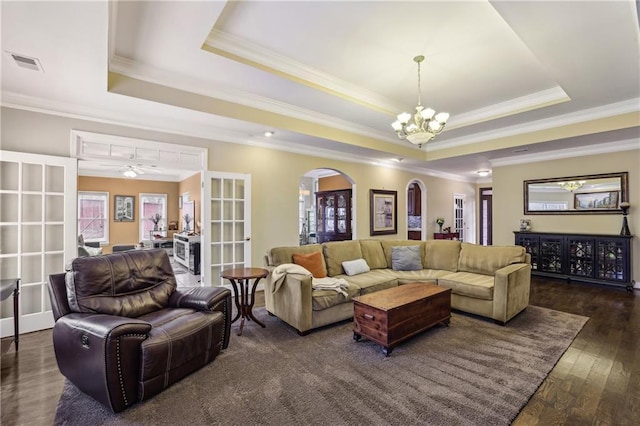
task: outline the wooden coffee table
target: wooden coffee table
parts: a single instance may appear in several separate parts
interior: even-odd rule
[[[451,290],[430,283],[410,283],[360,296],[354,298],[354,340],[359,341],[363,336],[382,345],[382,351],[386,357],[390,355],[394,347],[403,341],[435,325],[441,323],[448,326],[451,318]]]

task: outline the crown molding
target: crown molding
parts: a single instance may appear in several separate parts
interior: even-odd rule
[[[381,140],[382,141],[397,144],[401,143],[392,134],[375,130],[365,126],[357,125],[352,122],[264,97],[242,90],[217,87],[213,87],[210,82],[196,79],[192,77],[172,73],[135,62],[129,59],[116,56],[111,61],[109,67],[110,71],[140,80],[210,97],[290,117],[294,119],[303,120]]]
[[[185,127],[189,130],[181,129],[168,129],[163,125],[156,125],[149,123],[132,122],[129,115],[122,114],[65,103],[55,102],[8,92],[2,92],[2,106],[17,109],[71,118],[98,122],[152,131],[179,135],[222,142],[259,147],[308,156],[323,158],[352,163],[366,164],[370,165],[375,162],[378,166],[390,167],[429,176],[438,177],[456,181],[469,182],[473,181],[461,176],[423,168],[400,166],[393,164],[387,165],[384,160],[377,161],[366,159],[359,155],[354,155],[322,148],[314,147],[311,155],[308,147],[295,144],[282,139],[257,137],[210,126],[197,129],[191,125]],[[215,140],[210,136],[215,134]]]
[[[527,95],[507,101],[494,104],[488,107],[481,108],[465,113],[454,115],[447,124],[447,130],[464,127],[471,125],[512,115],[560,103],[566,102],[572,100],[560,86],[557,86],[552,88]]]
[[[574,112],[566,114],[534,121],[524,124],[520,124],[501,128],[494,130],[478,133],[472,136],[467,136],[454,139],[440,141],[435,145],[431,145],[427,144],[426,151],[430,152],[484,142],[496,139],[515,136],[520,134],[533,132],[600,119],[611,117],[618,115],[635,112],[640,112],[640,99],[631,99],[616,103]]]
[[[595,155],[632,150],[640,149],[640,138],[633,140],[628,140],[605,143],[598,145],[592,145],[584,147],[572,148],[564,149],[546,153],[526,154],[518,156],[506,157],[498,159],[490,160],[492,167],[497,167],[540,162],[591,155]]]
[[[202,48],[212,53],[228,56],[235,60],[279,75],[289,79],[340,97],[394,117],[397,112],[403,110],[403,106],[383,96],[329,74],[323,72],[246,40],[217,29],[213,27]]]

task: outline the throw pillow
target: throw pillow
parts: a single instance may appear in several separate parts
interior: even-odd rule
[[[88,246],[84,246],[85,250],[88,252],[89,256],[94,256],[101,255],[102,253],[102,248],[97,248]]]
[[[417,244],[412,246],[392,246],[392,269],[398,271],[406,271],[419,270],[423,269],[421,258],[421,247]]]
[[[307,269],[312,274],[314,278],[325,278],[327,275],[327,273],[323,258],[322,253],[318,252],[307,254],[293,254],[292,257],[294,263],[303,267]]]
[[[348,276],[358,275],[370,271],[370,269],[365,259],[355,259],[357,260],[346,261],[342,262],[343,269]]]

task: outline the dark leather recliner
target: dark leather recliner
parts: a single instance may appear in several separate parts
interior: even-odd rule
[[[76,258],[68,265],[66,273],[49,275],[49,287],[54,317],[56,321],[53,331],[54,350],[60,371],[81,390],[116,412],[159,393],[168,386],[212,361],[229,344],[231,317],[231,292],[223,287],[207,287],[177,288],[175,277],[165,249],[131,251],[108,255]]]

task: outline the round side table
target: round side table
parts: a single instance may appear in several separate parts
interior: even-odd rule
[[[232,323],[241,318],[240,327],[237,335],[241,337],[245,320],[252,320],[263,328],[267,326],[253,316],[252,310],[255,300],[255,290],[259,281],[268,276],[269,271],[262,268],[235,268],[225,270],[221,272],[221,277],[227,279],[231,282],[233,288],[235,303],[237,310],[236,316],[232,319]],[[254,280],[252,286],[249,285],[252,278]]]

